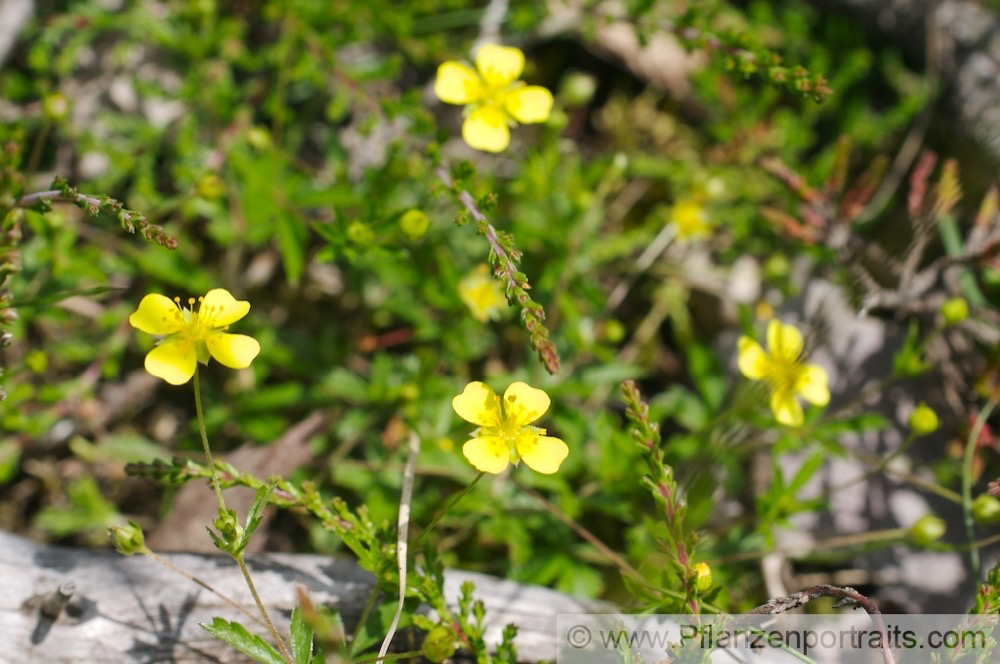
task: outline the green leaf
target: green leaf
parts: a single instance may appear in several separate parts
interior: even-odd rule
[[[277,236],[287,278],[290,284],[297,285],[304,269],[305,261],[305,250],[308,238],[308,230],[300,218],[293,213],[284,213],[277,216]]]
[[[251,537],[261,522],[263,510],[268,504],[267,498],[276,485],[276,482],[270,482],[267,486],[263,486],[258,489],[253,503],[249,509],[242,538],[238,547],[233,555],[240,555],[249,543]]]
[[[291,645],[292,653],[295,664],[310,664],[312,658],[313,642],[313,630],[302,618],[300,609],[297,607],[292,610],[290,629]]]
[[[239,623],[228,621],[220,617],[215,617],[212,624],[201,623],[202,627],[212,635],[231,646],[240,652],[263,664],[287,664],[279,652],[262,638],[249,632]]]
[[[789,493],[796,494],[809,480],[821,466],[827,456],[825,450],[820,450],[813,453],[803,464],[796,473],[788,486]]]

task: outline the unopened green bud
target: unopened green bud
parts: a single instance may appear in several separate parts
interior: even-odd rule
[[[984,524],[992,524],[1000,522],[1000,500],[988,493],[981,495],[974,500],[971,507],[973,517],[976,522]]]
[[[424,235],[428,229],[430,224],[428,217],[424,212],[418,209],[411,209],[402,215],[399,221],[402,231],[412,240],[418,239]]]
[[[620,343],[625,337],[627,332],[625,327],[622,322],[616,319],[610,319],[605,323],[603,331],[603,336],[608,343],[615,344]]]
[[[57,92],[45,96],[42,102],[42,108],[44,117],[49,120],[54,122],[58,122],[66,118],[69,112],[69,101],[65,95]]]
[[[375,242],[375,233],[368,225],[361,221],[357,220],[351,222],[347,229],[347,236],[353,243],[361,245],[369,245]]]
[[[438,625],[429,632],[422,646],[422,652],[425,658],[434,663],[439,663],[449,658],[456,652],[457,646],[455,633],[453,629],[445,625]]]
[[[947,526],[943,519],[932,514],[927,514],[921,518],[911,526],[908,534],[911,541],[914,545],[921,547],[926,547],[940,539],[946,534]]]
[[[909,425],[912,432],[915,436],[923,436],[932,433],[938,429],[939,425],[939,420],[935,411],[928,406],[924,402],[920,402],[909,417]]]
[[[270,148],[272,144],[271,136],[267,129],[259,127],[252,127],[247,130],[246,135],[247,142],[256,149],[261,150],[265,150]]]
[[[131,555],[142,552],[145,548],[144,535],[140,526],[134,521],[130,520],[126,526],[119,525],[109,528],[109,536],[114,547],[118,553],[125,555]]]
[[[957,297],[945,301],[941,308],[941,313],[946,324],[953,325],[965,320],[969,314],[969,309],[967,301],[963,298]]]
[[[207,173],[200,178],[196,186],[197,195],[206,200],[212,201],[220,199],[225,193],[226,188],[224,182],[217,174],[211,173]]]
[[[218,515],[213,524],[217,530],[221,533],[226,541],[232,543],[238,542],[242,537],[243,530],[239,523],[233,510],[220,508]]]
[[[592,100],[597,88],[597,82],[595,77],[589,74],[578,72],[574,72],[567,75],[563,80],[561,86],[561,96],[567,107],[577,107],[586,105]]]

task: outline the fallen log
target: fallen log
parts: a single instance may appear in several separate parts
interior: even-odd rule
[[[248,618],[210,592],[152,560],[142,556],[124,557],[112,551],[53,547],[0,531],[0,664],[71,663],[103,664],[168,662],[179,664],[214,662],[233,664],[251,661],[205,632],[198,624],[211,622],[215,615],[242,622],[249,628],[256,628]],[[270,611],[279,631],[287,635],[290,613],[295,604],[296,588],[304,588],[315,603],[337,607],[349,627],[357,622],[374,584],[374,578],[351,561],[310,554],[259,554],[246,559],[261,598]],[[476,573],[453,570],[446,572],[445,596],[454,604],[463,581],[475,582],[475,596],[486,604],[487,643],[498,644],[503,627],[510,622],[518,625],[517,645],[521,662],[555,658],[555,616],[560,613],[606,612],[609,607],[598,602],[573,598],[544,587],[525,585]],[[173,564],[208,583],[252,612],[255,607],[237,566],[228,557],[211,554],[169,553],[162,556]]]

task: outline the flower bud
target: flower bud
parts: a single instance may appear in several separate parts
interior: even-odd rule
[[[422,237],[428,229],[430,224],[428,217],[424,212],[418,209],[411,209],[402,215],[399,221],[400,226],[403,232],[412,240],[416,240]]]
[[[454,630],[445,625],[438,625],[429,632],[422,646],[422,653],[426,659],[431,662],[438,663],[442,662],[451,657],[456,651],[457,647],[456,642],[456,638]]]
[[[704,593],[710,589],[713,581],[711,569],[707,563],[703,562],[700,562],[695,565],[695,588],[700,593]]]
[[[118,553],[125,555],[131,555],[142,552],[145,548],[144,535],[140,526],[134,521],[130,520],[127,526],[114,526],[109,529],[109,536],[114,547]]]
[[[983,524],[992,524],[1000,522],[1000,500],[989,494],[982,494],[973,501],[971,508],[973,517],[976,522]]]
[[[196,187],[197,194],[203,199],[211,201],[218,200],[224,195],[226,190],[224,181],[215,173],[207,173],[198,180]]]
[[[592,100],[597,88],[597,82],[595,77],[589,74],[578,72],[574,72],[567,75],[563,80],[561,86],[561,95],[567,107],[577,107],[586,105]]]
[[[923,436],[932,433],[938,429],[939,425],[939,420],[935,411],[928,406],[924,402],[920,402],[911,414],[908,422],[912,433],[916,436]]]
[[[350,241],[359,245],[369,245],[375,242],[375,233],[368,225],[361,221],[357,220],[351,222],[347,229],[347,235]]]
[[[969,311],[968,303],[964,298],[956,297],[945,301],[941,307],[941,313],[946,325],[954,325],[964,320],[968,317]]]
[[[271,136],[267,129],[259,127],[253,127],[248,129],[245,136],[248,143],[255,148],[259,150],[265,150],[270,148],[272,144]]]
[[[927,514],[914,523],[911,527],[908,534],[911,541],[914,545],[921,547],[926,547],[938,540],[946,533],[947,527],[945,522],[937,516],[932,514]]]
[[[66,118],[69,112],[69,102],[66,96],[61,93],[57,92],[45,96],[42,101],[42,108],[44,117],[49,120],[54,122],[58,122]]]

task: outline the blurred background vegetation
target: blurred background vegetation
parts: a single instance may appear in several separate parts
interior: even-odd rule
[[[148,291],[186,298],[222,286],[253,305],[237,331],[256,336],[263,350],[249,370],[203,372],[209,436],[217,454],[287,445],[244,470],[315,481],[322,492],[368,508],[375,522],[395,523],[408,431],[421,437],[413,520],[424,525],[476,475],[460,452],[469,429],[451,410],[451,398],[473,379],[501,388],[518,379],[547,390],[553,405],[542,426],[569,443],[570,455],[558,473],[547,477],[526,469],[480,482],[434,531],[443,563],[635,607],[673,601],[625,581],[617,564],[558,516],[562,513],[636,568],[652,588],[681,588],[662,512],[641,482],[645,457],[628,432],[618,385],[635,378],[663,431],[663,450],[688,506],[683,531],[698,534],[697,557],[713,566],[713,603],[730,611],[752,608],[770,595],[760,562],[801,513],[836,513],[837,491],[802,494],[831,459],[851,459],[868,479],[888,477],[886,447],[855,454],[846,441],[901,429],[918,401],[932,402],[942,428],[913,456],[891,482],[927,495],[960,493],[966,439],[981,407],[997,394],[999,272],[994,244],[974,244],[997,230],[995,159],[948,116],[946,74],[849,15],[803,1],[574,3],[433,1],[164,1],[40,2],[0,69],[5,280],[0,432],[0,528],[72,545],[105,546],[107,526],[134,518],[166,548],[199,546],[156,530],[178,509],[177,490],[124,474],[125,463],[200,454],[191,393],[145,375],[141,363],[153,340],[130,330],[126,319]],[[444,60],[467,60],[478,38],[519,46],[527,54],[526,81],[552,89],[556,106],[546,124],[519,127],[503,154],[475,153],[460,140],[461,109],[440,103],[431,92],[436,68]],[[762,392],[736,371],[735,344],[740,333],[758,338],[772,316],[798,323],[830,375],[834,400],[826,410],[812,408],[801,431],[775,425]],[[434,171],[450,167],[497,228],[511,235],[563,366],[551,376],[533,352],[514,306],[481,321],[462,298],[460,284],[487,264],[490,248]],[[837,329],[819,320],[805,298],[811,283],[833,284],[852,318],[859,311],[889,330],[871,342],[891,358],[882,369],[835,355]],[[57,175],[88,196],[112,196],[178,240],[174,251],[123,231],[109,204],[95,216],[62,202],[47,210],[15,204],[24,195],[49,189]],[[266,549],[341,554],[344,544],[305,514],[282,510],[256,536]],[[916,544],[891,531],[885,538],[791,555],[796,574],[858,568],[859,552]],[[905,377],[908,397],[894,414],[857,407],[861,385],[896,386]],[[984,418],[973,475],[975,499],[997,475],[996,444]],[[962,521],[950,521],[943,552],[969,545]],[[957,297],[971,305],[968,317],[945,320],[940,305]],[[861,590],[878,592],[877,570],[862,567]],[[953,591],[971,607],[974,580],[967,575]],[[919,150],[939,156],[920,176]],[[305,436],[282,437],[306,420],[314,424]]]

